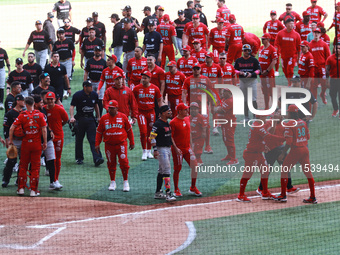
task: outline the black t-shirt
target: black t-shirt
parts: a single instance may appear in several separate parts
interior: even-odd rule
[[[92,58],[87,61],[87,63],[85,69],[88,73],[88,77],[89,77],[91,81],[100,81],[100,78],[103,70],[107,67],[106,62],[105,60],[101,58],[99,61],[97,61],[93,58]]]
[[[36,86],[32,92],[30,93],[33,95],[39,95],[42,93],[40,92],[46,91],[47,91],[47,90],[55,93],[55,88],[51,86],[48,87],[48,89],[45,89],[40,86]]]
[[[169,147],[172,145],[171,136],[171,130],[169,122],[164,122],[163,120],[159,119],[157,119],[153,126],[151,133],[153,133],[157,134],[156,139],[156,146],[161,147]]]
[[[185,18],[189,19],[190,21],[192,20],[192,16],[197,13],[194,9],[186,9],[185,8],[184,13]]]
[[[174,22],[176,25],[175,30],[176,28],[177,37],[182,39],[182,37],[185,25],[189,22],[190,22],[190,20],[186,18],[182,21],[181,21],[178,19],[174,20]]]
[[[94,55],[94,49],[96,46],[100,46],[100,47],[104,48],[104,44],[103,41],[98,38],[96,38],[92,41],[88,40],[90,39],[88,38],[84,40],[81,46],[81,50],[83,51],[84,55],[87,59],[92,58]]]
[[[82,40],[83,41],[89,37],[89,29],[86,27],[84,27],[81,32],[80,35],[80,37]],[[101,34],[98,28],[96,26],[95,29],[95,33],[96,31],[95,36],[97,38],[101,38]]]
[[[199,15],[200,19],[200,22],[206,25],[207,26],[208,26],[207,19],[204,13],[200,13]]]
[[[57,98],[61,98],[62,100],[63,94],[63,90],[66,89],[66,84],[64,78],[65,74],[66,76],[67,74],[65,66],[59,63],[55,68],[52,64],[47,64],[45,67],[44,72],[48,73],[50,77],[51,80],[50,85],[51,86],[55,88],[56,96]]]
[[[35,30],[31,33],[27,43],[29,46],[33,41],[33,46],[34,50],[39,51],[40,51],[44,50],[48,48],[48,45],[52,43],[52,41],[47,32],[43,30],[39,32]]]
[[[252,78],[257,78],[257,74],[254,72],[257,70],[261,71],[261,68],[259,62],[255,57],[251,56],[247,59],[246,59],[243,57],[238,58],[235,62],[235,66],[234,64],[235,70],[236,70],[244,72],[248,72],[252,73],[251,79]],[[240,79],[242,79],[246,77],[239,75]]]
[[[149,32],[149,33],[145,35],[143,42],[143,43],[146,47],[146,51],[149,53],[154,53],[159,52],[160,47],[160,43],[164,43],[163,42],[161,34],[156,31],[152,31],[154,32]]]
[[[301,104],[310,112],[311,112],[311,106],[317,102],[317,101],[313,95],[312,93],[309,101],[305,103]],[[306,97],[306,95],[302,93],[287,93],[286,98],[289,99],[302,99]],[[300,109],[298,112],[298,115],[300,119],[304,119],[306,116]],[[279,99],[280,103],[281,101],[281,96]]]
[[[103,38],[106,34],[106,30],[105,25],[101,22],[98,21],[96,24],[94,22],[93,26],[97,28],[99,31],[101,35],[100,39],[104,39]]]
[[[3,68],[5,64],[5,60],[9,59],[8,58],[8,56],[6,50],[5,50],[1,48],[0,49],[0,68]]]
[[[69,1],[65,1],[63,4],[61,1],[58,1],[58,2],[54,4],[53,11],[56,11],[57,13],[57,19],[65,19],[69,17],[69,12],[72,8],[70,3]]]
[[[54,53],[55,51],[59,53],[60,60],[65,60],[69,58],[72,58],[72,53],[75,49],[74,44],[70,39],[66,39],[63,41],[59,41],[61,40],[56,41],[53,46],[53,49]]]
[[[5,112],[8,112],[12,107],[15,100],[15,96],[14,95],[10,93],[10,94],[7,95],[5,102]]]
[[[75,34],[80,34],[81,32],[80,30],[76,28],[71,26],[67,28],[65,27],[67,26],[62,26],[64,27],[60,27],[63,28],[65,31],[65,38],[70,39],[74,44],[75,42]]]
[[[30,73],[32,80],[33,86],[37,86],[39,83],[39,77],[42,73],[42,69],[40,65],[36,63],[32,64],[34,65],[25,64],[23,67],[23,69]]]
[[[125,25],[121,22],[119,22],[114,26],[112,34],[112,41],[111,48],[113,48],[117,46],[122,46],[123,44],[123,35],[124,31],[123,26]]]
[[[27,89],[28,89],[30,83],[32,83],[32,79],[30,73],[25,70],[24,70],[20,73],[17,72],[17,70],[13,70],[8,76],[7,84],[8,82],[9,86],[12,82],[16,81],[20,83],[23,91]]]
[[[3,125],[3,131],[5,139],[9,138],[9,131],[11,126],[19,115],[21,113],[14,109],[12,109],[5,113]]]
[[[123,30],[123,52],[129,52],[134,50],[135,48],[135,43],[138,42],[138,39],[136,31],[132,28],[131,28],[127,31]]]
[[[139,27],[140,25],[137,19],[133,17],[130,18],[131,22],[131,28],[136,31],[137,29],[138,28],[134,25],[134,21]]]
[[[155,27],[157,27],[160,23],[157,17],[155,17],[151,15],[146,17],[145,17],[142,22],[142,26],[144,27],[144,34],[150,33],[149,32],[148,25],[150,21],[153,22]]]
[[[86,94],[84,90],[82,90],[75,93],[72,98],[71,105],[76,107],[77,114],[75,115],[78,117],[84,117],[84,116],[88,117],[92,117],[95,109],[95,105],[98,104],[98,94],[94,91],[93,91],[88,95]]]

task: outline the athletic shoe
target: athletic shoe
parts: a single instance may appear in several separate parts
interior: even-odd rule
[[[127,180],[125,181],[124,182],[123,191],[125,192],[129,192],[130,190],[129,182]]]
[[[115,181],[111,181],[110,186],[109,184],[108,190],[113,191],[116,189],[116,182]]]
[[[261,197],[262,195],[262,190],[258,189],[257,188],[256,193],[259,194]]]
[[[198,159],[197,157],[197,162],[199,167],[203,165],[204,164],[201,158]]]
[[[24,194],[24,188],[20,188],[17,192],[18,195],[23,196]]]
[[[142,157],[142,161],[146,161],[148,157],[148,154],[146,150],[144,151],[143,152]]]
[[[334,110],[332,114],[332,117],[337,117],[337,116],[339,112],[338,110]]]
[[[151,152],[151,150],[148,150],[147,153],[147,158],[152,159],[154,159],[154,157]]]
[[[210,145],[209,145],[205,147],[204,152],[205,153],[209,154],[213,154],[213,151]]]
[[[45,176],[49,176],[50,174],[49,175],[49,170],[47,168],[45,171]]]
[[[50,190],[54,190],[56,187],[54,183],[55,182],[51,183],[50,182],[49,189]]]
[[[327,99],[325,95],[325,92],[324,94],[320,93],[320,95],[319,95],[322,100],[323,103],[326,104],[327,104]]]
[[[160,192],[156,192],[154,196],[154,199],[165,199],[166,197],[166,195],[162,192],[164,191],[158,191]]]
[[[36,197],[40,195],[40,192],[37,192],[33,190],[31,190],[30,195],[30,197]]]
[[[13,172],[18,172],[19,168],[19,164],[17,162],[13,168]]]
[[[224,161],[231,160],[231,158],[228,154],[226,157],[221,159],[221,161]]]
[[[54,182],[54,183],[56,187],[56,188],[60,189],[63,188],[63,184],[62,186],[58,180]]]
[[[83,164],[83,160],[81,159],[77,159],[76,162],[78,165],[82,165]]]
[[[202,194],[197,188],[197,187],[192,188],[191,186],[188,192],[190,192],[188,193],[199,197],[203,195]]]
[[[236,199],[237,202],[251,202],[251,198],[250,200],[247,196],[243,195],[244,196],[238,195],[238,197]]]
[[[299,191],[301,189],[299,188],[294,187],[292,188],[287,190],[287,194],[290,194],[288,195],[293,194]]]
[[[2,187],[5,188],[8,186],[8,182],[4,181],[2,183]]]
[[[268,191],[268,193],[262,193],[261,196],[262,200],[273,200],[274,199],[272,194]]]
[[[102,158],[98,158],[100,159],[97,159],[95,163],[95,167],[97,167],[104,163],[104,159]]]
[[[217,127],[214,127],[212,132],[214,136],[216,136],[220,135],[220,133]]]
[[[172,192],[167,192],[166,195],[166,201],[171,202],[176,201],[176,197],[175,197],[170,193]]]
[[[68,92],[65,90],[64,89],[63,98],[63,99],[67,99],[69,96]]]
[[[238,159],[232,159],[225,165],[231,165],[229,166],[238,165],[239,163]]]
[[[174,192],[174,196],[177,197],[182,197],[183,196],[180,190],[178,189],[177,188]]]
[[[6,164],[8,160],[8,158],[7,158],[4,160],[4,164]]]
[[[3,110],[4,108],[4,107],[3,103],[0,103],[0,110]]]
[[[41,157],[41,166],[46,166],[45,159],[44,157]]]
[[[308,199],[303,199],[303,203],[306,203],[317,204],[318,202],[315,197],[313,198],[309,197]]]
[[[282,196],[280,193],[278,196],[273,196],[273,198],[275,201],[282,202],[287,202],[287,197],[286,196]]]
[[[279,71],[275,71],[275,76],[278,77],[279,75]]]

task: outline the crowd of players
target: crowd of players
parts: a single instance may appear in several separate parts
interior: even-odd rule
[[[30,35],[23,53],[23,58],[32,43],[35,52],[28,53],[28,63],[23,66],[23,59],[19,57],[15,62],[16,69],[11,71],[9,59],[5,50],[0,48],[0,108],[5,108],[4,131],[6,146],[13,145],[22,150],[18,174],[18,194],[23,196],[29,170],[31,196],[39,196],[38,185],[41,154],[43,150],[51,189],[62,189],[59,179],[64,134],[62,128],[68,121],[76,136],[76,164],[83,164],[82,142],[86,133],[91,147],[95,167],[104,162],[100,150],[100,142],[104,141],[111,182],[108,190],[116,190],[115,176],[118,158],[124,181],[123,191],[129,191],[128,175],[129,167],[127,152],[135,147],[132,126],[138,121],[143,161],[156,157],[160,160],[155,197],[172,201],[182,196],[178,183],[184,157],[192,169],[192,184],[188,192],[197,196],[203,195],[196,186],[196,167],[203,164],[201,153],[214,153],[210,144],[210,116],[235,122],[232,92],[227,89],[215,89],[216,84],[227,84],[239,86],[247,99],[248,88],[252,88],[253,107],[258,109],[257,88],[257,78],[260,77],[264,109],[269,109],[276,76],[279,75],[279,59],[289,86],[306,88],[312,92],[312,99],[304,105],[312,112],[312,116],[305,116],[294,106],[288,107],[289,117],[299,123],[293,128],[284,128],[278,122],[273,126],[256,126],[261,122],[255,122],[250,130],[249,142],[243,155],[246,166],[265,166],[266,161],[292,167],[297,163],[309,165],[308,139],[309,135],[307,124],[315,115],[317,110],[317,88],[321,86],[320,99],[327,105],[326,91],[329,86],[333,109],[332,117],[338,117],[339,110],[340,90],[336,80],[339,74],[337,68],[339,43],[338,38],[334,38],[335,53],[331,55],[329,38],[323,22],[328,16],[315,0],[311,0],[311,5],[300,15],[292,10],[292,4],[286,4],[286,11],[278,18],[275,10],[269,12],[271,19],[264,24],[261,38],[244,31],[241,24],[236,23],[236,17],[226,6],[224,0],[218,0],[216,18],[210,22],[218,25],[210,30],[199,0],[187,1],[187,9],[178,11],[178,18],[172,21],[162,6],[156,5],[154,15],[147,5],[143,10],[145,17],[141,24],[132,15],[132,8],[128,4],[122,11],[122,20],[115,12],[110,18],[113,24],[112,43],[107,50],[111,53],[106,56],[107,40],[105,25],[98,20],[98,13],[94,12],[86,20],[86,26],[81,30],[72,26],[72,8],[70,1],[60,0],[47,15],[47,19],[43,24],[39,19],[35,23],[36,29]],[[261,183],[257,191],[263,198],[286,202],[286,188],[289,194],[299,190],[292,186],[288,171],[282,173],[282,190],[280,196],[273,196],[268,190],[268,173],[261,169]],[[227,165],[238,165],[234,138],[236,126],[224,124],[213,128],[213,135],[220,135],[220,129],[228,154],[221,161],[227,161]],[[69,117],[62,105],[62,100],[71,96],[71,84],[78,42],[81,57],[80,67],[84,69],[83,89],[73,95]],[[7,187],[18,159],[8,159],[4,170],[2,187]],[[250,202],[244,193],[247,182],[251,176],[252,171],[243,174],[237,201]],[[313,178],[307,166],[304,170],[310,186],[311,196],[303,202],[316,203]],[[208,93],[213,97],[207,97],[208,115],[201,115],[202,94]],[[340,28],[340,1],[336,6],[332,27]],[[174,162],[174,194],[170,192],[170,155]],[[5,63],[8,69],[7,96],[4,106]],[[59,27],[56,32],[52,24],[56,12]],[[137,33],[144,33],[143,45],[139,45]],[[245,121],[249,121],[248,106],[245,101]],[[301,98],[299,93],[291,93],[290,98]],[[298,66],[298,75],[294,76],[294,66]],[[166,190],[164,195],[161,189],[163,182]],[[182,56],[176,61],[175,57],[179,52]]]

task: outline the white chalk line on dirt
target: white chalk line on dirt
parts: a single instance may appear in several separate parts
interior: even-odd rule
[[[190,222],[185,222],[189,230],[189,233],[187,238],[185,242],[180,246],[176,249],[165,255],[171,255],[183,250],[186,248],[195,240],[196,236],[196,229],[193,222],[189,221]]]

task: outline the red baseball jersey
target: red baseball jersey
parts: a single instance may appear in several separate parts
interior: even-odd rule
[[[281,22],[282,20],[284,24],[287,19],[292,19],[294,20],[294,24],[295,24],[299,21],[302,21],[302,19],[300,15],[294,11],[290,11],[292,12],[289,14],[286,13],[288,12],[284,12],[284,13],[280,15],[279,19]]]
[[[135,85],[140,83],[142,70],[146,67],[147,67],[147,59],[144,57],[138,60],[134,57],[128,61],[127,69],[129,80],[129,85],[131,84],[135,84]]]
[[[230,84],[236,85],[235,83],[236,81],[232,79],[236,78],[236,73],[234,68],[233,65],[227,62],[226,63],[224,66],[220,66],[222,70],[223,76],[222,75],[222,80],[224,84]]]
[[[249,44],[251,46],[252,52],[251,54],[255,54],[256,55],[261,45],[261,41],[260,40],[255,34],[246,32],[245,34],[244,32],[244,37],[243,44]]]
[[[280,121],[276,121],[276,124],[275,129],[273,134],[277,136],[284,137],[285,127],[282,126]],[[271,150],[282,145],[283,145],[283,141],[279,141],[274,139],[272,140],[267,140],[266,142],[266,146],[268,146],[269,150]],[[268,121],[264,124],[264,127],[268,132],[271,127],[272,129],[272,121]]]
[[[322,34],[324,35],[321,35],[320,39],[321,39],[325,42],[327,43],[328,47],[330,47],[330,37],[326,34]]]
[[[287,32],[287,28],[279,32],[276,38],[275,42],[275,46],[281,54],[283,60],[284,59],[294,57],[300,50],[301,39],[299,34],[294,30],[290,31],[292,32]]]
[[[311,6],[306,9],[306,10],[310,15],[310,21],[314,21],[319,22],[321,21],[321,16],[322,16],[326,15],[326,13],[323,8],[317,5],[314,7]]]
[[[98,90],[100,90],[104,84],[105,81],[106,83],[106,89],[113,86],[114,85],[114,81],[113,77],[116,73],[120,73],[122,76],[124,80],[125,78],[125,74],[123,70],[117,66],[116,66],[112,69],[111,69],[108,67],[103,70],[101,75],[100,82],[98,86]]]
[[[207,52],[205,49],[201,48],[201,50],[197,52],[198,51],[192,50],[191,52],[191,56],[197,59],[200,64],[206,63],[205,62],[206,57],[205,56]]]
[[[224,27],[222,30],[220,30],[216,27],[212,29],[209,34],[209,43],[215,48],[223,48],[224,50],[225,45],[225,41],[227,30],[228,29]]]
[[[233,97],[227,99],[225,98],[221,99],[221,106],[224,112],[224,118],[228,120],[232,120],[234,122],[236,121],[236,117],[233,113]],[[230,123],[227,124],[230,126]]]
[[[292,148],[297,147],[304,147],[308,145],[308,141],[310,138],[309,130],[305,121],[299,119],[295,121],[291,121],[285,126],[293,126],[291,127],[286,127],[285,129],[284,136],[286,139],[286,144],[291,146]]]
[[[332,55],[328,57],[326,61],[326,65],[329,65],[330,67],[330,77],[333,78],[337,78],[337,59],[335,54],[332,54]],[[340,61],[338,58],[339,65],[340,67]]]
[[[283,30],[285,27],[279,20],[275,20],[275,21],[270,20],[266,22],[263,27],[263,33],[267,33],[267,30],[271,37],[271,41],[275,41],[275,39],[279,31]]]
[[[198,61],[195,57],[190,56],[187,60],[185,57],[181,57],[177,62],[177,66],[178,70],[179,70],[187,77],[191,76],[193,73],[192,69],[195,63],[199,62]]]
[[[212,63],[212,66],[209,66],[205,63],[201,65],[201,74],[209,78],[212,84],[216,84],[220,81],[222,81],[218,78],[222,78],[223,74],[221,67],[218,64]]]
[[[170,125],[172,133],[171,134],[174,141],[176,145],[179,149],[186,149],[190,148],[190,121],[189,117],[185,117],[184,119],[179,119],[177,116],[170,121]]]
[[[227,26],[229,23],[229,17],[231,13],[230,9],[225,6],[222,7],[217,10],[216,16],[217,20],[218,18],[222,18],[224,21],[224,26]]]
[[[164,82],[165,78],[165,70],[160,67],[156,65],[155,66],[154,68],[151,72],[146,66],[142,71],[142,72],[146,71],[150,71],[152,75],[151,78],[150,83],[154,84],[155,85],[160,89],[161,89],[161,83],[162,79]]]
[[[300,34],[301,40],[301,41],[306,40],[307,40],[307,37],[310,32],[312,32],[311,25],[312,22],[310,21],[306,26],[303,22],[299,22],[296,26],[295,30]]]
[[[197,116],[193,117],[192,115],[189,116],[190,120],[191,136],[193,141],[194,140],[200,138],[202,138],[203,130],[205,128],[208,126],[207,122],[207,118],[206,118],[202,115],[198,113]]]
[[[308,52],[304,54],[302,53],[298,62],[298,74],[302,77],[314,77],[314,59],[312,54],[308,51]]]
[[[165,73],[165,89],[167,94],[170,95],[180,95],[182,94],[182,90],[183,84],[186,78],[184,74],[182,72],[178,71],[174,74],[172,74],[169,72]]]
[[[310,49],[309,50],[312,54],[314,59],[314,63],[316,67],[325,67],[326,62],[327,58],[331,55],[329,47],[328,47],[327,43],[322,40],[320,40],[317,42],[314,40],[312,40],[309,45]]]
[[[47,113],[47,117],[49,128],[53,131],[55,138],[56,139],[63,139],[64,135],[63,128],[63,123],[65,123],[69,120],[68,115],[63,106],[57,105],[56,105],[51,109],[47,109],[46,105],[45,107]]]
[[[150,83],[150,86],[146,87],[141,84],[137,85],[133,90],[133,93],[136,99],[138,105],[138,109],[144,111],[154,111],[155,105],[155,99],[157,100],[162,97],[159,88],[155,85]]]
[[[229,38],[229,42],[228,43],[229,45],[234,44],[242,44],[242,43],[244,36],[244,32],[243,27],[235,23],[236,24],[232,24],[228,27],[226,35],[226,38]]]
[[[163,41],[163,45],[172,45],[172,36],[177,36],[176,32],[175,27],[169,24],[160,23],[162,24],[158,25],[156,31],[160,33],[162,37]]]
[[[202,89],[213,91],[212,90],[213,87],[210,80],[208,77],[202,75],[198,78],[195,78],[193,75],[185,79],[183,86],[183,90],[187,90],[187,102],[196,102],[200,104],[202,100],[201,97],[202,94],[207,94]],[[207,97],[207,102],[208,100],[208,95]]]
[[[134,145],[134,137],[131,125],[126,115],[120,112],[118,112],[116,116],[112,116],[108,113],[102,116],[99,122],[98,128],[97,129],[95,142],[95,146],[99,146],[102,140],[106,143],[113,145],[118,145],[125,142],[129,137],[130,145]]]
[[[263,71],[267,69],[273,60],[278,58],[277,52],[274,46],[270,45],[268,46],[270,47],[264,48],[264,46],[261,46],[259,53],[258,58],[261,68]]]
[[[206,43],[206,34],[208,37],[209,31],[206,25],[200,22],[198,26],[196,27],[193,26],[193,23],[189,24],[185,32],[185,33],[188,37],[188,45],[193,48],[193,46],[192,42],[195,40],[199,40],[203,48]]]
[[[333,27],[335,27],[335,18],[337,21],[337,29],[339,34],[340,26],[340,12],[336,12],[334,15],[332,24],[329,28],[329,30]]]

